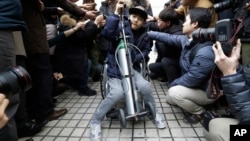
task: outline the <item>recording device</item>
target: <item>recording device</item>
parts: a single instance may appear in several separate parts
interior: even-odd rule
[[[233,47],[236,43],[236,37],[237,39],[239,35],[236,35],[234,38],[233,35],[236,31],[239,23],[238,22],[230,19],[224,19],[216,22],[215,28],[200,28],[194,31],[192,37],[193,35],[193,40],[197,42],[203,42],[210,41],[214,42],[218,41],[221,43],[223,50],[225,54],[229,54],[231,53],[232,45]],[[232,42],[228,42],[231,41],[232,39]],[[240,34],[240,32],[237,33]]]
[[[224,1],[217,3],[215,3],[213,7],[214,7],[214,8],[217,13],[226,9],[232,8],[233,11],[237,11],[240,7],[240,6],[242,3],[243,2],[244,2],[244,6],[241,8],[246,9],[250,6],[250,5],[246,5],[246,3],[242,0],[224,0]],[[248,3],[250,2],[249,0]]]
[[[26,91],[32,87],[32,83],[31,78],[27,71],[22,67],[21,66],[17,66],[17,67],[10,68],[10,69],[4,72],[0,73],[0,92],[4,94],[8,97],[16,94],[20,92]]]
[[[214,8],[216,12],[219,12],[229,8],[232,7],[235,2],[235,0],[228,0],[214,4]]]

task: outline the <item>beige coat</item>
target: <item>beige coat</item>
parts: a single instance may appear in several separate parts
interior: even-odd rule
[[[212,16],[211,20],[210,27],[215,27],[215,25],[218,20],[218,16],[214,9],[213,8],[213,3],[209,0],[197,0],[196,4],[193,6],[196,7],[211,8],[212,10]],[[190,7],[188,6],[184,6],[180,5],[177,9],[175,9],[178,14],[186,16],[188,12]]]

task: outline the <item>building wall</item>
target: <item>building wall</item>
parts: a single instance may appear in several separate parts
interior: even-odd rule
[[[151,5],[153,10],[153,14],[156,15],[158,15],[161,10],[163,9],[165,2],[169,1],[167,0],[149,0],[151,1]],[[96,4],[97,4],[96,9],[98,10],[100,6],[101,2],[102,1],[104,0],[95,0]],[[77,1],[79,2],[75,2],[78,4],[82,4],[82,0]]]

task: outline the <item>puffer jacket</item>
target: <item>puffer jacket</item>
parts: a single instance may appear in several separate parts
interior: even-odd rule
[[[20,0],[1,0],[0,9],[0,29],[3,30],[9,30],[16,31],[23,30],[25,27],[25,22],[23,21],[22,14],[22,9],[21,5]]]
[[[177,85],[181,85],[190,88],[197,88],[205,90],[207,87],[207,83],[211,72],[214,67],[215,67],[214,60],[215,57],[211,46],[206,46],[198,50],[192,62],[190,64],[190,54],[194,48],[193,47],[196,43],[189,41],[188,37],[185,35],[170,35],[172,34],[158,32],[150,31],[148,34],[149,38],[159,41],[163,42],[168,45],[177,47],[182,48],[182,50],[180,60],[180,65],[182,73],[182,76],[173,81],[170,85],[170,87]]]
[[[113,14],[113,15],[107,17],[106,23],[104,28],[102,31],[101,36],[102,36],[107,40],[111,42],[110,46],[108,48],[108,55],[107,53],[108,60],[108,64],[109,66],[107,70],[108,74],[108,76],[117,78],[121,78],[121,75],[117,61],[115,53],[120,40],[120,34],[122,30],[121,22],[120,21],[120,17],[117,15]],[[143,27],[135,32],[132,32],[130,24],[130,21],[126,18],[128,17],[124,17],[124,28],[126,36],[128,36],[128,43],[132,44],[138,47],[139,51],[135,49],[131,49],[131,58],[134,67],[136,66],[143,61],[143,58],[147,58],[149,53],[151,50],[150,41],[147,35],[147,28]]]
[[[225,76],[221,78],[222,88],[223,86],[223,92],[225,95],[230,106],[232,114],[236,116],[236,117],[240,122],[242,124],[250,124],[250,88],[248,84],[246,83],[250,80],[245,78],[250,78],[250,71],[249,67],[247,70],[245,67],[243,75],[239,70],[237,74],[236,74]]]

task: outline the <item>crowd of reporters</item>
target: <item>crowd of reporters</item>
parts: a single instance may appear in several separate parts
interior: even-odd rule
[[[112,15],[112,9],[106,7],[117,1],[106,1],[101,3],[100,10],[102,14],[98,16],[95,8],[94,1],[88,3],[84,1],[80,7],[73,3],[78,0],[65,1],[67,0],[55,0],[51,2],[44,0],[31,1],[17,0],[13,3],[5,0],[3,7],[12,12],[0,17],[4,22],[0,22],[0,43],[1,47],[0,60],[0,71],[2,72],[16,65],[20,65],[26,68],[32,80],[32,88],[25,92],[20,90],[18,95],[14,94],[9,96],[0,87],[0,140],[17,140],[18,137],[28,136],[32,136],[39,132],[49,121],[54,120],[67,113],[67,109],[63,109],[55,110],[55,104],[53,101],[53,78],[55,80],[53,73],[62,73],[60,79],[64,78],[64,89],[69,87],[78,90],[80,96],[91,96],[96,95],[95,91],[90,89],[87,85],[88,79],[91,74],[97,73],[99,77],[98,64],[102,65],[105,58],[105,53],[102,49],[106,47],[108,43],[98,35],[105,24],[105,16]],[[237,19],[242,18],[243,22],[244,32],[235,38],[241,38],[248,39],[250,34],[249,11],[249,0],[222,0],[218,1],[202,0],[173,0],[165,4],[159,15],[153,15],[151,5],[148,1],[144,2],[148,14],[147,25],[150,31],[149,36],[152,40],[156,40],[156,46],[158,53],[157,61],[149,65],[151,79],[161,78],[165,85],[169,87],[169,91],[167,95],[167,101],[171,104],[176,104],[188,113],[184,120],[185,121],[192,124],[202,121],[205,110],[205,105],[213,103],[215,101],[204,103],[194,100],[195,106],[188,107],[194,105],[187,102],[183,106],[175,96],[175,86],[183,86],[187,88],[194,89],[197,93],[197,87],[202,87],[206,86],[186,84],[187,82],[183,75],[191,71],[178,64],[183,61],[180,55],[187,45],[182,44],[183,49],[172,47],[176,45],[168,42],[173,42],[160,39],[157,32],[171,34],[167,40],[170,40],[172,35],[181,36],[187,36],[182,31],[187,16],[192,9],[203,7],[209,11],[206,16],[210,19],[206,26],[201,25],[202,19],[194,19],[201,23],[195,29],[199,27],[205,28],[212,27],[216,27],[216,22],[223,19]],[[244,64],[238,61],[241,56],[241,43],[239,39],[233,46],[230,58],[224,54],[220,43],[218,42],[212,47],[215,56],[211,55],[211,63],[214,62],[224,75],[221,80],[223,92],[231,109],[232,113],[235,117],[227,120],[216,118],[211,120],[208,124],[208,128],[204,129],[204,134],[207,140],[229,140],[229,124],[249,124],[249,101],[248,96],[249,92],[247,63]],[[44,24],[50,22],[56,26],[58,23],[58,19],[49,20],[52,16],[44,12],[47,5],[53,5],[56,11],[54,15],[58,18],[67,11],[75,17],[76,23],[67,27],[62,30],[62,37],[55,40],[48,40]],[[55,58],[59,51],[61,57],[65,57],[72,49],[66,49],[73,44],[76,50],[70,53],[78,53],[82,58],[77,58],[71,54],[71,61],[75,63],[72,68],[72,63],[65,64],[65,61],[61,62],[53,62],[63,58]],[[86,46],[84,50],[78,48],[78,39],[92,42]],[[97,46],[99,54],[96,60],[88,47]],[[52,57],[49,48],[50,43],[60,46]],[[82,32],[89,27],[92,34]],[[90,19],[91,27],[83,22]],[[207,68],[207,74],[204,74],[204,78],[210,74]],[[13,31],[17,31],[20,33],[15,36]],[[134,7],[131,4],[139,5],[132,2],[128,6]],[[185,39],[190,45],[189,39]],[[225,123],[219,120],[229,121]],[[17,47],[21,48],[18,53]],[[162,34],[162,38],[167,36]],[[239,94],[239,98],[234,96]],[[206,92],[202,90],[202,94]]]

